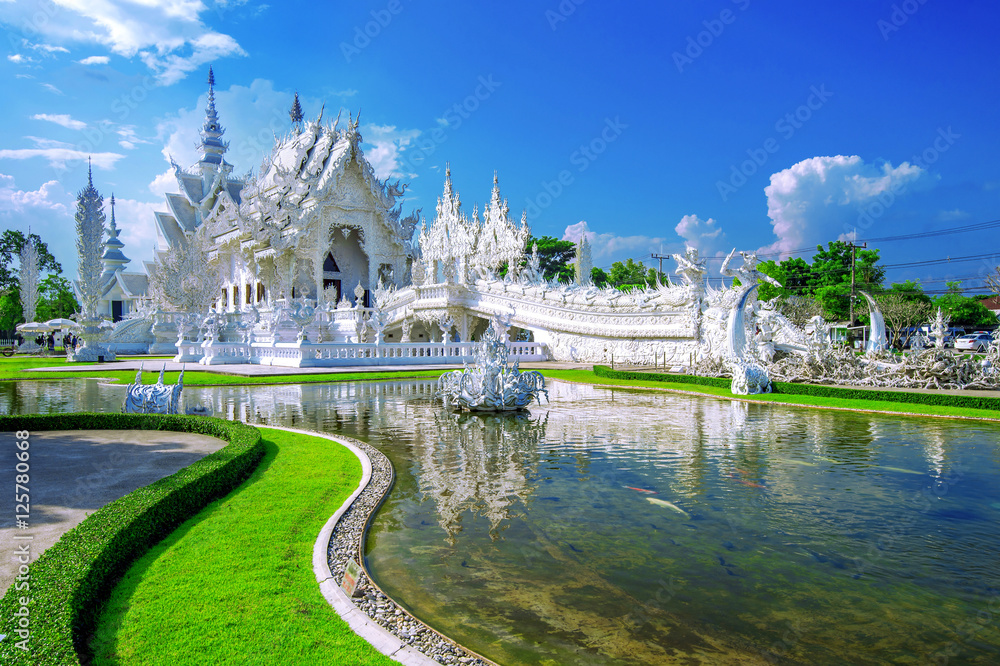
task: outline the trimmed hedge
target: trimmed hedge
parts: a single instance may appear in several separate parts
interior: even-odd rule
[[[624,371],[614,370],[607,366],[601,365],[595,365],[592,370],[599,377],[639,381],[654,381],[691,384],[727,388],[731,387],[731,379],[722,377],[708,377],[688,375],[653,373],[637,371]]]
[[[87,659],[87,644],[101,604],[106,600],[116,582],[139,557],[210,502],[229,493],[254,471],[265,453],[259,430],[248,425],[209,417],[78,413],[53,415],[0,416],[0,431],[86,430],[91,429],[138,430],[167,430],[208,435],[227,441],[228,445],[167,477],[105,505],[68,532],[31,564],[29,591],[17,591],[15,582],[0,601],[0,634],[8,634],[0,644],[0,662],[7,664],[78,664]],[[29,596],[30,636],[28,652],[16,647],[18,618],[13,615],[21,606],[17,598]]]
[[[773,392],[779,394],[798,395],[855,400],[862,400],[955,407],[961,408],[1000,411],[1000,398],[971,395],[958,395],[947,393],[904,391],[896,391],[798,383],[772,382]],[[731,379],[726,378],[639,372],[633,371],[617,371],[602,365],[594,365],[594,374],[600,377],[642,381],[698,384],[726,388],[731,387]]]

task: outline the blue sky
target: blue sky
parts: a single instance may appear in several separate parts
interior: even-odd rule
[[[740,0],[604,3],[593,0],[490,3],[387,1],[318,3],[191,0],[3,0],[0,7],[7,52],[0,65],[5,90],[0,143],[0,218],[4,227],[38,231],[71,275],[75,270],[73,211],[76,193],[86,184],[86,155],[93,155],[95,185],[107,198],[114,191],[131,271],[151,256],[155,237],[152,210],[163,210],[162,192],[177,190],[168,172],[167,154],[185,166],[197,160],[194,144],[205,111],[207,66],[215,67],[218,109],[237,173],[256,169],[276,134],[287,132],[292,94],[298,90],[306,116],[360,113],[367,155],[379,174],[410,182],[407,207],[420,208],[430,223],[447,161],[466,208],[487,202],[495,169],[513,214],[527,208],[533,234],[577,239],[585,228],[592,238],[595,264],[608,267],[612,261],[680,251],[687,242],[713,257],[735,248],[788,253],[855,233],[859,242],[983,223],[1000,218],[998,83],[1000,7],[990,2],[848,0],[836,3]],[[889,269],[890,282],[919,277],[931,291],[958,277],[969,288],[1000,263],[997,228],[923,238],[872,242],[888,265],[970,256],[978,259]]]

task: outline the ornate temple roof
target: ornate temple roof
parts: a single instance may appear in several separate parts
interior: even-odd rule
[[[233,166],[223,159],[229,145],[221,139],[226,131],[221,124],[215,104],[214,89],[215,79],[213,71],[210,67],[208,80],[209,88],[204,122],[200,131],[201,140],[198,146],[201,156],[200,161],[185,170],[171,159],[180,194],[172,193],[165,196],[169,212],[156,212],[155,219],[158,230],[170,246],[183,241],[184,235],[195,231],[222,199],[238,207],[245,179],[232,177]]]
[[[261,170],[257,191],[266,195],[280,194],[297,205],[310,196],[319,197],[337,186],[349,163],[356,162],[366,185],[380,207],[390,211],[402,196],[406,186],[377,179],[360,146],[363,140],[358,128],[359,118],[350,117],[346,128],[341,128],[339,116],[333,125],[322,123],[322,111],[320,117],[306,124],[301,132],[293,132],[279,140]]]

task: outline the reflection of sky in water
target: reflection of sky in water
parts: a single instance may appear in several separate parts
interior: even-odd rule
[[[1000,590],[996,554],[1000,549],[999,430],[995,424],[784,408],[678,395],[551,383],[551,402],[519,417],[461,416],[443,411],[433,399],[433,381],[184,389],[186,403],[209,405],[219,416],[341,433],[366,440],[389,454],[397,470],[396,486],[373,527],[367,559],[380,583],[434,626],[503,663],[663,663],[682,657],[701,663],[880,663],[914,661],[954,652],[948,663],[997,663]],[[73,381],[0,385],[0,411],[119,410],[124,388]]]

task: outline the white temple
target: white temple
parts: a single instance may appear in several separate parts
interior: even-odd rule
[[[767,390],[767,371],[779,357],[815,355],[830,342],[817,322],[811,335],[739,287],[712,288],[706,285],[707,266],[694,247],[676,256],[678,282],[629,292],[589,284],[590,246],[585,241],[579,246],[576,284],[551,283],[542,276],[537,253],[525,246],[531,234],[525,215],[512,220],[495,173],[487,205],[465,213],[448,168],[430,225],[416,211],[404,216],[401,203],[406,185],[377,178],[363,152],[358,118],[304,121],[296,98],[290,131],[277,141],[256,176],[234,177],[214,99],[214,78],[210,69],[208,102],[200,143],[201,160],[185,170],[173,163],[179,193],[166,195],[167,212],[156,213],[156,225],[165,245],[150,271],[150,292],[158,301],[156,310],[116,327],[111,340],[139,345],[154,353],[176,353],[175,360],[213,364],[246,363],[297,367],[471,362],[475,344],[494,318],[503,321],[514,359],[639,364],[737,375],[748,390]],[[723,274],[751,286],[761,279],[754,253],[734,253],[725,262]],[[106,268],[114,273],[122,259],[108,245]]]
[[[156,213],[156,226],[164,245],[150,271],[150,293],[160,295],[158,308],[143,321],[115,330],[113,341],[146,344],[150,351],[176,353],[176,359],[207,363],[257,363],[296,366],[352,364],[433,363],[471,361],[472,344],[496,316],[509,323],[509,337],[520,345],[512,353],[520,359],[643,363],[688,366],[706,353],[722,354],[727,312],[705,313],[709,297],[735,302],[735,294],[706,294],[703,263],[690,256],[679,258],[684,283],[626,293],[589,284],[590,247],[585,243],[578,251],[578,284],[549,283],[541,274],[538,259],[525,245],[531,233],[524,215],[515,223],[495,174],[488,203],[466,215],[447,169],[443,191],[429,226],[417,211],[404,216],[400,201],[407,186],[377,178],[363,153],[358,118],[302,122],[300,106],[293,106],[291,131],[278,140],[255,177],[234,177],[214,100],[214,77],[210,69],[208,102],[199,147],[201,159],[186,170],[173,163],[179,193],[166,195],[166,212]],[[125,259],[108,246],[108,267]]]

